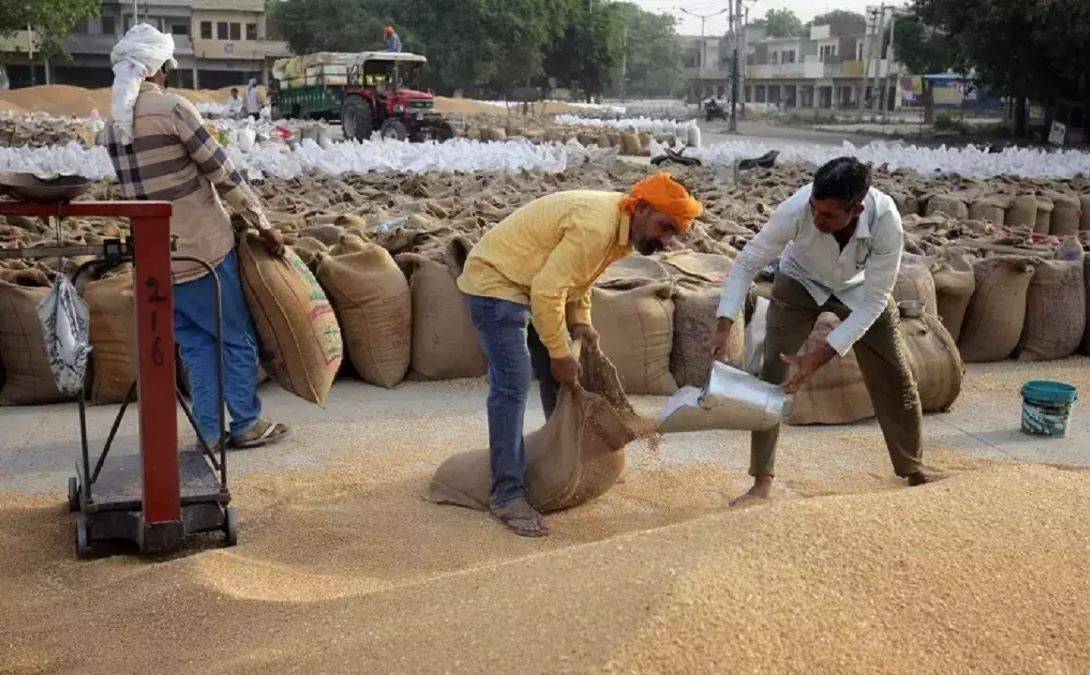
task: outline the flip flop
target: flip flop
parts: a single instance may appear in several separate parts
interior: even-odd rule
[[[541,537],[549,535],[549,530],[540,513],[535,509],[524,499],[518,499],[502,507],[490,509],[491,516],[519,536],[528,537]]]
[[[230,441],[230,447],[240,449],[246,449],[259,447],[279,442],[290,436],[290,430],[283,424],[262,420],[257,423],[260,424],[264,423],[265,427],[259,435],[253,438],[245,440],[240,440],[234,437]]]

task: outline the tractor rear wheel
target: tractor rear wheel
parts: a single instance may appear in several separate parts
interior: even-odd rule
[[[436,126],[435,133],[435,139],[439,142],[445,142],[451,140],[454,136],[454,130],[449,122],[443,121]]]
[[[343,133],[346,140],[364,141],[371,137],[372,129],[372,117],[370,106],[361,96],[352,95],[346,97],[343,103],[341,120]]]
[[[387,119],[383,124],[381,130],[381,134],[384,139],[395,139],[401,141],[406,140],[409,135],[407,127],[402,121],[394,119]]]

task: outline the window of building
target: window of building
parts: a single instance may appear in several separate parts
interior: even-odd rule
[[[230,23],[230,39],[236,41],[241,40],[241,23]]]
[[[252,23],[248,23],[246,26],[246,40],[256,41],[258,39],[257,28],[257,24]]]
[[[770,53],[770,61],[769,61],[771,65],[779,65],[779,52],[774,51]]]
[[[73,33],[80,34],[88,34],[88,24],[87,20],[82,20],[75,25],[73,29]]]
[[[172,35],[189,36],[189,25],[185,23],[172,23],[170,27],[171,31],[170,31]]]
[[[796,61],[796,52],[793,50],[788,50],[783,52],[782,61],[783,64],[794,64]]]
[[[745,102],[749,103],[753,103],[753,96],[752,87],[746,86],[744,89],[744,96]]]
[[[755,103],[766,103],[766,85],[757,85],[754,92],[755,96]]]
[[[217,22],[217,39],[221,40],[225,40],[229,39],[229,30],[227,22]]]
[[[864,50],[864,46],[861,40],[857,41],[856,60],[863,60],[864,56],[863,54]]]
[[[200,34],[202,39],[212,39],[213,35],[212,28],[212,22],[208,21],[200,21]]]
[[[101,32],[105,35],[114,35],[116,32],[116,24],[114,16],[101,16]]]
[[[820,61],[824,62],[832,59],[830,58],[836,55],[836,45],[825,45],[820,47]]]

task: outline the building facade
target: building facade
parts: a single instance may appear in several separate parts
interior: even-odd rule
[[[106,0],[102,4],[100,15],[80,23],[66,40],[64,47],[72,58],[47,61],[29,51],[37,45],[33,35],[23,30],[11,39],[0,41],[0,59],[6,64],[12,87],[51,83],[104,88],[113,82],[109,56],[113,47],[135,21],[150,24],[162,32],[171,34],[175,42],[175,58],[180,64],[175,86],[190,88],[217,88],[246,83],[251,77],[266,83],[273,60],[291,55],[286,43],[268,38],[264,0],[140,0],[135,3]]]
[[[864,104],[873,109],[895,110],[901,108],[900,83],[903,67],[891,56],[889,44],[883,37],[889,26],[888,18],[883,36],[860,32],[857,27],[830,25],[810,26],[808,36],[793,38],[769,38],[758,32],[747,34],[746,78],[744,95],[747,103],[770,104],[782,109],[825,110],[856,110]]]
[[[697,103],[710,97],[723,97],[729,95],[730,71],[729,61],[724,52],[726,40],[716,36],[681,36],[682,52],[682,75],[687,83],[686,100]]]

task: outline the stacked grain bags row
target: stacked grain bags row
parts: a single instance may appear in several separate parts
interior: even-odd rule
[[[1080,195],[1052,190],[1041,190],[1032,192],[1008,193],[951,192],[926,195],[920,198],[902,193],[894,196],[902,215],[916,214],[925,216],[944,215],[956,220],[971,220],[991,223],[997,226],[1027,228],[1036,234],[1063,237],[1074,235],[1081,231],[1090,231],[1090,194]]]
[[[621,155],[636,156],[649,156],[651,140],[674,147],[680,139],[673,133],[663,133],[637,132],[633,130],[575,129],[568,127],[539,130],[525,130],[509,125],[505,127],[497,126],[478,126],[469,128],[465,135],[470,140],[478,140],[486,142],[500,142],[515,138],[524,138],[533,142],[565,143],[574,140],[585,147],[616,148]]]

